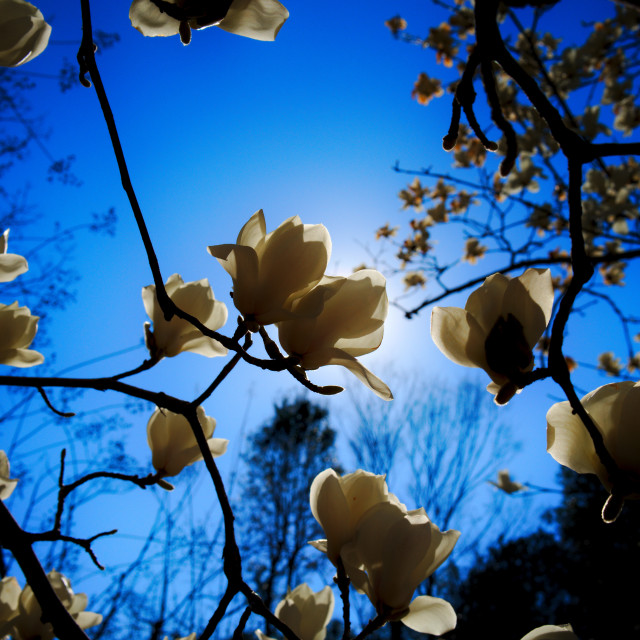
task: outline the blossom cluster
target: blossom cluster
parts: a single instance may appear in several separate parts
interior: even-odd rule
[[[5,577],[0,582],[0,638],[10,635],[14,640],[32,640],[36,638],[43,640],[51,640],[55,637],[51,623],[41,621],[42,610],[29,584],[21,589],[15,577]],[[102,620],[102,615],[86,610],[88,600],[85,593],[75,594],[68,579],[57,571],[52,571],[46,576],[55,594],[80,628],[85,629],[98,625]]]
[[[341,477],[329,468],[317,476],[311,485],[310,498],[312,513],[324,530],[327,539],[312,541],[313,546],[326,554],[328,559],[336,566],[341,563],[356,590],[367,595],[379,615],[385,620],[400,620],[407,626],[419,632],[440,635],[454,628],[456,623],[455,613],[449,603],[441,599],[428,596],[413,597],[414,591],[425,580],[447,559],[456,543],[461,532],[453,530],[443,532],[428,519],[424,509],[408,510],[388,489],[384,477],[361,470]]]
[[[345,367],[381,398],[388,400],[393,396],[387,385],[360,363],[357,357],[372,352],[380,346],[388,309],[385,278],[376,270],[364,269],[345,277],[329,276],[325,274],[331,251],[331,239],[324,225],[303,224],[298,216],[287,219],[268,234],[263,211],[259,209],[242,228],[235,243],[209,246],[209,253],[215,257],[232,278],[234,304],[243,317],[246,327],[251,331],[258,331],[266,325],[275,324],[281,346],[288,355],[295,358],[301,371],[314,370],[326,365],[340,365]]]

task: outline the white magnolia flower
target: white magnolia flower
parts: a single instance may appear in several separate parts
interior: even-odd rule
[[[156,408],[148,423],[147,430],[147,439],[152,452],[152,463],[155,469],[163,476],[174,476],[180,473],[185,467],[203,459],[202,455],[188,420],[182,414],[177,414],[165,409]],[[218,457],[225,453],[228,443],[226,439],[212,438],[216,424],[215,419],[206,415],[203,407],[197,407],[197,416],[213,456]]]
[[[0,282],[9,282],[13,280],[18,276],[24,273],[28,270],[28,265],[26,259],[20,255],[8,253],[8,242],[9,228],[0,236]]]
[[[571,624],[565,625],[544,625],[533,630],[525,635],[521,640],[579,640],[577,635],[573,631]]]
[[[331,242],[327,229],[322,225],[305,225],[297,215],[285,221],[275,230],[267,234],[263,212],[259,209],[242,228],[235,244],[208,246],[209,253],[216,258],[233,279],[233,302],[246,321],[257,326],[273,323],[294,317],[291,308],[294,301],[309,291],[323,277],[331,251]],[[322,300],[318,307],[305,310],[312,315],[320,313]]]
[[[348,277],[324,277],[319,284],[304,296],[293,302],[292,310],[298,317],[278,323],[279,341],[284,350],[290,355],[298,357],[300,366],[306,370],[314,370],[325,365],[340,365],[345,367],[381,398],[389,401],[393,397],[387,385],[362,365],[355,357],[372,352],[381,345],[388,306],[385,277],[377,271],[366,269],[352,274]]]
[[[133,0],[128,14],[132,25],[145,36],[170,36],[180,33],[184,45],[189,43],[191,29],[201,29],[211,26],[216,26],[231,33],[263,41],[273,41],[290,14],[278,0],[231,0],[227,2],[216,2],[206,3],[196,0],[159,0],[155,3],[150,0]]]
[[[37,324],[39,317],[30,315],[30,310],[26,307],[19,307],[17,301],[9,305],[0,304],[0,364],[21,367],[29,367],[40,364],[44,361],[44,356],[38,352],[27,348],[33,340],[37,331]]]
[[[227,349],[214,339],[205,336],[189,322],[175,316],[167,322],[157,299],[155,284],[142,288],[142,296],[145,309],[153,323],[153,331],[150,327],[150,323],[145,323],[145,340],[152,358],[172,357],[186,351],[197,353],[206,357],[223,356],[227,354]],[[227,309],[223,302],[215,300],[213,292],[207,279],[184,283],[179,274],[174,274],[166,281],[165,288],[170,298],[179,308],[193,316],[210,329],[216,330],[223,326],[227,319]]]
[[[302,640],[324,640],[326,633],[326,627],[331,619],[334,607],[334,598],[331,588],[327,586],[317,593],[312,591],[307,584],[303,583],[297,586],[294,590],[289,592],[283,600],[279,602],[275,610],[275,615],[283,622]],[[259,640],[273,640],[257,629],[256,634]]]
[[[498,482],[488,481],[488,482],[502,491],[508,494],[510,494],[525,490],[528,488],[519,482],[515,482],[511,479],[509,471],[505,469],[498,471]]]
[[[310,488],[310,503],[312,514],[325,531],[326,539],[310,542],[314,547],[326,553],[331,563],[336,564],[342,548],[348,542],[352,541],[355,536],[358,524],[365,513],[377,504],[390,501],[399,504],[395,495],[389,493],[384,476],[361,470],[340,477],[333,469],[327,469],[316,476]]]
[[[7,67],[15,67],[30,61],[44,51],[48,43],[51,30],[50,25],[46,23],[42,14],[35,6],[23,0],[0,0],[0,66]]]
[[[41,621],[42,611],[30,586],[26,585],[18,597],[18,613],[10,620],[11,630],[10,634],[14,640],[32,640],[36,637],[40,640],[52,640],[54,636],[52,625]],[[102,620],[102,615],[85,610],[88,600],[85,593],[75,594],[68,579],[56,571],[51,571],[47,576],[50,583],[55,593],[62,603],[72,616],[80,628],[86,629],[99,624]]]
[[[456,615],[450,604],[444,600],[427,596],[419,596],[413,599],[414,590],[447,559],[458,539],[460,532],[453,530],[442,532],[427,517],[423,508],[409,511],[402,505],[391,502],[380,502],[365,513],[359,521],[354,540],[344,545],[341,555],[346,571],[354,587],[367,595],[379,614],[384,615],[387,620],[401,620],[405,625],[418,632],[440,635],[456,627]]]
[[[12,494],[19,480],[10,478],[10,467],[7,455],[3,450],[0,450],[0,500],[5,500]]]
[[[518,390],[517,378],[521,374],[532,370],[534,364],[533,349],[542,335],[550,320],[553,303],[553,290],[550,270],[528,269],[520,277],[510,278],[501,274],[495,274],[486,279],[482,286],[470,294],[464,309],[453,307],[437,307],[433,310],[431,320],[431,335],[436,345],[445,356],[457,364],[484,369],[493,381],[486,389],[495,395],[497,404],[506,404]]]
[[[638,417],[640,413],[640,383],[624,382],[612,383],[599,387],[582,398],[581,402],[602,435],[605,447],[620,470],[636,483],[640,482],[640,433],[638,429]],[[606,488],[611,492],[612,482],[607,471],[596,453],[592,440],[578,415],[573,413],[569,401],[553,404],[547,414],[547,450],[557,462],[572,469],[578,473],[594,473]],[[630,498],[640,498],[640,494],[623,496]]]
[[[18,604],[21,591],[20,587],[15,577],[5,577],[0,582],[0,638],[3,638],[11,632],[11,620],[18,615]]]

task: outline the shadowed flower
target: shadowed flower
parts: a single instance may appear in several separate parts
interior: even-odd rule
[[[24,368],[41,364],[44,360],[44,356],[38,352],[27,348],[33,340],[37,331],[38,317],[30,315],[30,310],[26,307],[19,307],[17,301],[9,305],[0,304],[0,364]]]
[[[20,587],[15,577],[5,577],[0,582],[0,638],[3,638],[11,632],[11,620],[18,615],[18,604],[21,591]]]
[[[508,494],[512,494],[521,491],[526,490],[527,487],[520,483],[511,480],[509,472],[506,468],[502,470],[498,471],[498,481],[487,481],[492,485],[504,492]]]
[[[355,538],[343,547],[341,555],[347,573],[354,587],[367,595],[379,615],[384,616],[386,620],[399,620],[412,629],[419,632],[440,635],[456,627],[456,615],[450,604],[444,600],[427,596],[419,596],[413,599],[414,590],[439,567],[448,557],[456,543],[460,533],[454,530],[443,532],[429,520],[423,508],[407,512],[403,505],[388,502],[382,502],[369,509],[359,521]]]
[[[174,316],[170,321],[166,321],[157,299],[155,284],[142,288],[142,297],[146,312],[153,322],[153,331],[150,327],[150,323],[145,323],[145,341],[152,359],[175,356],[182,352],[188,351],[209,357],[227,355],[227,349],[214,339],[204,336],[199,330],[186,320]],[[179,308],[198,319],[202,324],[213,330],[217,330],[224,325],[227,319],[227,310],[225,304],[216,300],[207,279],[184,283],[179,274],[173,274],[166,282],[165,287],[168,295]]]
[[[362,365],[356,358],[376,350],[381,344],[388,307],[385,278],[378,271],[365,269],[345,277],[324,277],[317,286],[304,296],[293,302],[291,311],[299,317],[278,323],[279,340],[282,347],[289,355],[299,357],[299,365],[306,370],[314,370],[322,366],[340,365],[345,367],[382,399],[389,400],[393,397],[387,385]]]
[[[638,417],[640,413],[640,383],[624,382],[612,383],[599,387],[582,398],[581,402],[602,435],[605,447],[615,462],[619,470],[628,476],[629,480],[636,484],[640,481],[640,434],[638,430]],[[547,450],[557,462],[578,472],[595,474],[608,491],[615,489],[607,471],[597,455],[593,442],[579,416],[573,413],[569,401],[553,404],[547,414]],[[620,497],[636,499],[640,498],[640,494],[634,493]]]
[[[0,66],[7,67],[15,67],[30,61],[44,51],[47,46],[51,30],[50,25],[46,23],[42,14],[35,6],[23,0],[0,0]]]
[[[331,251],[331,241],[327,230],[322,224],[310,225],[303,224],[298,216],[287,219],[274,231],[267,234],[263,212],[259,209],[242,228],[235,244],[208,246],[209,253],[216,258],[233,279],[233,303],[247,322],[253,324],[252,330],[257,330],[258,326],[278,322],[295,316],[291,310],[294,300],[304,295],[323,277]],[[317,315],[322,308],[322,300],[318,300],[319,306],[304,311],[310,315]]]
[[[496,404],[506,404],[519,389],[518,382],[520,375],[533,369],[534,360],[532,351],[550,321],[553,302],[553,291],[550,270],[529,269],[514,279],[498,273],[488,277],[480,288],[470,294],[464,309],[453,307],[435,307],[431,317],[431,335],[436,345],[444,355],[457,364],[484,369],[492,380],[486,389],[495,396]]]
[[[273,41],[282,26],[289,16],[287,9],[276,0],[225,0],[221,2],[203,2],[199,0],[133,0],[128,13],[132,26],[146,36],[171,36],[179,33],[183,44],[189,44],[191,36],[191,29],[203,29],[210,26],[216,26],[231,33],[263,41]]]
[[[397,498],[388,491],[384,475],[377,475],[361,470],[340,477],[333,469],[327,469],[316,476],[310,488],[310,503],[312,514],[324,530],[326,539],[309,542],[315,547],[326,554],[335,566],[343,546],[355,537],[357,526],[364,513],[379,503],[392,501],[398,503]]]
[[[10,479],[10,465],[6,453],[0,449],[0,500],[5,500],[10,496],[18,483],[18,479]],[[2,619],[1,615],[0,619]],[[0,637],[2,637],[1,633]]]
[[[579,640],[577,635],[573,631],[571,624],[565,625],[544,625],[533,630],[525,635],[521,640]]]
[[[165,409],[156,408],[147,425],[147,437],[149,446],[152,452],[152,464],[161,476],[174,476],[180,473],[185,467],[203,459],[202,455],[188,420],[182,414],[177,414]],[[216,424],[215,419],[206,415],[203,407],[197,407],[197,416],[213,457],[219,457],[225,453],[228,443],[226,439],[212,438]]]
[[[17,614],[10,621],[11,630],[10,634],[14,640],[32,640],[36,637],[40,640],[52,640],[54,636],[52,625],[41,621],[42,611],[30,586],[26,585],[19,596]],[[47,577],[56,595],[81,629],[86,629],[99,624],[102,620],[102,615],[85,610],[88,600],[85,593],[75,594],[72,589],[69,580],[64,576],[56,571],[51,571]]]
[[[288,593],[284,599],[280,601],[275,610],[275,616],[283,622],[302,640],[324,640],[326,633],[326,627],[330,620],[334,609],[334,598],[331,588],[327,586],[317,593],[312,591],[306,583],[302,583]],[[260,640],[272,640],[258,629],[255,633]]]
[[[26,259],[20,255],[8,253],[8,242],[9,228],[0,236],[0,282],[9,282],[13,280],[18,276],[24,273],[28,270],[28,265]]]

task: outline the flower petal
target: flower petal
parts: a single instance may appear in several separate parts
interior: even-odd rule
[[[145,36],[153,37],[160,36],[164,37],[179,34],[179,21],[160,11],[154,3],[149,0],[133,0],[129,10],[129,16],[132,26]],[[172,4],[176,4],[175,0],[166,0]]]
[[[388,401],[393,399],[393,395],[388,386],[379,378],[365,367],[354,357],[340,349],[327,349],[326,351],[332,354],[326,365],[338,365],[343,366],[356,376],[361,382],[375,393],[380,398]]]
[[[225,31],[257,40],[266,41],[274,41],[280,29],[289,16],[288,10],[276,0],[234,0],[225,17],[217,26]]]
[[[450,603],[442,599],[428,596],[418,596],[413,600],[409,606],[409,611],[405,616],[401,618],[401,622],[410,628],[421,633],[430,634],[439,636],[455,628],[457,621],[456,615],[454,610]]]
[[[464,309],[456,307],[435,307],[432,312],[431,319],[431,336],[438,349],[449,359],[455,363],[463,366],[487,368],[485,349],[485,342],[486,336],[481,327],[472,315]]]
[[[572,469],[578,473],[591,473],[597,475],[604,485],[610,487],[607,471],[597,456],[593,443],[581,419],[573,413],[569,401],[553,404],[547,413],[547,451],[557,462]]]
[[[5,254],[0,254],[0,282],[9,282],[13,280],[18,276],[28,271],[28,265],[26,259],[20,255],[4,253]]]

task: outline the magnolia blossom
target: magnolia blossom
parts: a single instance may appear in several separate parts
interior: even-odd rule
[[[0,282],[8,282],[13,280],[18,276],[24,273],[28,270],[28,265],[25,258],[16,254],[12,254],[8,253],[8,242],[9,228],[0,236]]]
[[[202,455],[188,420],[182,414],[177,414],[165,409],[156,408],[147,425],[147,439],[152,452],[152,464],[161,476],[174,476],[180,473],[185,467],[203,459]],[[212,438],[216,424],[215,419],[206,415],[203,407],[197,407],[197,416],[213,456],[218,457],[224,454],[229,441],[225,439]]]
[[[290,309],[294,301],[312,289],[323,277],[331,251],[331,241],[327,230],[322,224],[310,225],[303,224],[298,216],[287,219],[275,230],[267,234],[263,212],[259,209],[240,230],[236,244],[208,246],[209,253],[216,258],[233,279],[233,298],[235,306],[256,331],[259,325],[272,324],[295,316]],[[304,308],[307,315],[316,315],[321,311],[323,300],[319,299],[315,308]]]
[[[167,322],[157,299],[155,284],[142,288],[142,297],[146,312],[153,321],[153,331],[150,327],[150,323],[145,323],[145,342],[153,359],[175,356],[184,351],[189,351],[208,357],[225,356],[228,350],[217,341],[204,335],[188,321],[175,316]],[[213,330],[219,329],[227,321],[227,309],[223,302],[215,300],[213,292],[207,279],[185,283],[178,274],[172,274],[164,285],[168,295],[179,308],[198,319],[202,324]]]
[[[283,600],[279,602],[275,610],[275,615],[283,622],[302,640],[324,640],[326,633],[326,627],[331,619],[334,607],[334,598],[331,588],[327,586],[317,593],[312,591],[307,584],[303,583],[297,586],[294,590],[289,592]],[[256,634],[259,640],[273,640],[257,629]]]
[[[43,52],[47,45],[51,31],[50,25],[46,23],[42,14],[35,6],[23,0],[0,0],[0,66],[7,67],[14,67],[24,64]]]
[[[491,484],[507,494],[515,493],[527,489],[524,485],[518,482],[511,481],[510,472],[506,469],[498,471],[498,482],[491,481],[487,481]]]
[[[378,271],[365,269],[345,277],[324,277],[317,286],[304,296],[293,302],[292,311],[299,317],[278,323],[279,341],[284,350],[290,355],[298,357],[302,369],[313,370],[326,365],[340,365],[345,367],[381,398],[389,401],[393,397],[387,385],[362,365],[355,357],[375,351],[381,344],[388,307],[385,278]],[[319,308],[323,309],[318,315],[313,312]]]
[[[599,387],[582,398],[581,402],[602,435],[605,447],[615,462],[620,471],[624,472],[635,483],[640,482],[640,434],[638,430],[638,417],[640,413],[640,383],[624,382],[612,383]],[[547,414],[547,450],[557,462],[572,469],[578,473],[594,473],[606,488],[611,492],[612,482],[607,471],[596,453],[593,442],[580,418],[573,413],[569,401],[553,404]],[[640,498],[638,493],[623,497],[632,498]]]
[[[533,630],[525,635],[521,640],[579,640],[577,635],[573,631],[571,624],[565,625],[544,625]]]
[[[145,36],[170,36],[180,33],[184,45],[190,42],[190,30],[216,26],[228,32],[262,41],[273,41],[289,15],[288,11],[278,0],[231,0],[227,2],[216,2],[204,3],[197,0],[133,0],[128,14],[132,25]]]
[[[26,307],[19,307],[17,301],[9,305],[0,304],[0,364],[21,367],[28,367],[40,364],[44,361],[44,356],[38,352],[27,348],[33,340],[37,331],[37,324],[39,317],[30,315],[30,310]]]
[[[11,620],[18,615],[18,604],[21,591],[20,587],[15,577],[5,577],[0,582],[0,638],[4,638],[12,631]]]
[[[327,469],[316,476],[310,488],[310,505],[313,516],[323,528],[327,539],[312,541],[311,545],[327,554],[330,561],[336,565],[342,548],[348,542],[352,541],[355,536],[357,527],[363,515],[370,509],[380,503],[393,502],[399,504],[395,495],[389,493],[384,475],[377,475],[361,470],[340,477],[333,469]]]
[[[429,520],[423,508],[409,511],[402,505],[391,502],[380,502],[364,514],[358,524],[355,538],[343,547],[341,555],[346,571],[354,587],[367,595],[379,614],[384,615],[387,620],[400,620],[407,626],[419,632],[440,635],[456,627],[456,615],[450,604],[444,600],[427,596],[419,596],[413,599],[414,590],[446,560],[456,543],[460,533],[454,530],[443,532]]]
[[[42,611],[30,586],[28,584],[19,595],[17,609],[7,624],[12,630],[8,631],[14,640],[32,640],[37,637],[41,640],[51,640],[54,636],[52,625],[41,621]],[[88,600],[85,593],[75,594],[68,579],[57,571],[53,571],[46,575],[56,595],[81,629],[86,629],[102,622],[102,615],[85,610]],[[15,590],[17,583],[9,586],[11,599],[15,598]],[[4,580],[3,588],[0,592],[0,598],[4,601]]]
[[[0,450],[0,500],[5,500],[10,496],[18,483],[18,479],[10,479],[10,465],[6,453],[2,450]]]
[[[493,381],[486,389],[496,396],[495,401],[499,404],[506,404],[519,389],[518,378],[522,373],[532,370],[534,364],[533,349],[549,323],[553,304],[553,290],[550,270],[529,269],[514,279],[498,273],[488,277],[480,288],[470,294],[464,309],[453,307],[437,307],[433,310],[431,320],[431,335],[436,345],[444,355],[457,364],[484,369]]]

